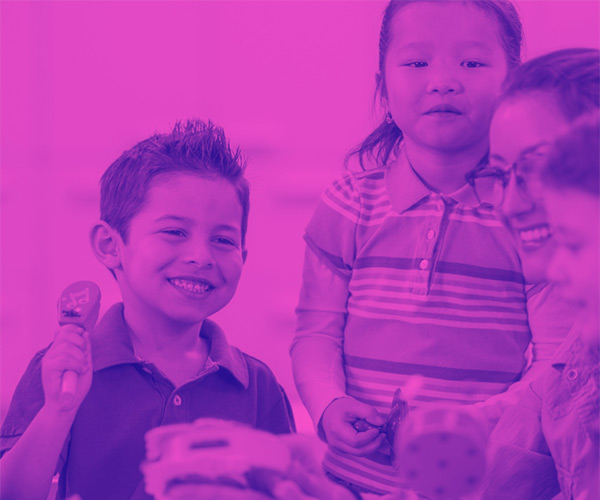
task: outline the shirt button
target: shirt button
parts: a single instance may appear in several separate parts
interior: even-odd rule
[[[427,232],[427,239],[429,240],[433,239],[435,235],[435,231],[431,229]]]
[[[567,378],[570,380],[575,380],[578,376],[578,371],[574,369],[570,369],[567,373]]]
[[[174,397],[173,401],[174,405],[178,407],[181,406],[182,402],[180,395],[176,394]]]
[[[427,259],[423,259],[419,264],[419,268],[422,270],[424,270],[428,269],[429,265],[429,261]]]

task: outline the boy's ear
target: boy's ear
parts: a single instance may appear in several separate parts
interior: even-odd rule
[[[244,248],[242,251],[242,255],[243,263],[245,263],[245,260],[246,262],[248,252],[247,249]]]
[[[119,233],[104,221],[100,220],[92,227],[90,233],[90,241],[93,253],[100,262],[109,269],[114,270],[121,266],[120,246],[123,242]]]

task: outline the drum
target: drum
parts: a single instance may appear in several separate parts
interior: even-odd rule
[[[240,494],[250,498],[254,493],[257,498],[261,490],[268,494],[273,485],[291,465],[291,455],[285,444],[275,435],[245,426],[239,423],[214,419],[201,419],[191,424],[179,424],[159,427],[151,430],[146,434],[146,461],[141,465],[145,480],[146,491],[157,500],[171,500],[182,497],[182,491],[191,492],[195,488],[206,490],[208,485],[213,488],[227,487],[233,490],[240,490]],[[190,493],[186,493],[185,498],[195,498]]]
[[[455,499],[473,492],[483,477],[486,465],[486,450],[487,438],[483,425],[462,407],[436,407],[429,409],[413,409],[399,424],[393,440],[394,465],[402,478],[414,490],[434,499]]]

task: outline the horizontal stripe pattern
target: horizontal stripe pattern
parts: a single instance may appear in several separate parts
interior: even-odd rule
[[[510,235],[496,214],[488,210],[473,208],[433,193],[403,211],[395,211],[387,192],[386,169],[364,172],[349,172],[333,183],[325,193],[307,229],[306,239],[314,250],[349,279],[348,315],[344,335],[346,390],[349,395],[376,408],[385,415],[389,410],[394,392],[416,373],[425,381],[411,405],[424,408],[442,404],[468,405],[502,392],[518,379],[525,364],[524,354],[530,339],[524,284],[519,262]],[[378,493],[388,492],[399,484],[388,454],[368,457],[357,457],[328,449],[324,465],[328,471],[345,480]]]

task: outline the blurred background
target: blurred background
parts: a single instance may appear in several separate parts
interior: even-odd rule
[[[299,430],[311,432],[312,426],[293,386],[288,351],[295,324],[294,309],[300,284],[304,227],[322,190],[343,167],[344,154],[370,131],[379,118],[373,106],[379,25],[385,2],[375,1],[1,1],[1,135],[1,211],[0,418],[4,419],[14,388],[33,354],[51,341],[57,324],[56,303],[61,290],[73,281],[85,279],[99,283],[103,296],[101,314],[119,298],[116,282],[91,254],[86,235],[99,213],[98,181],[103,171],[124,150],[153,133],[168,131],[176,120],[196,117],[222,125],[234,145],[240,146],[249,160],[248,174],[252,187],[247,261],[235,300],[216,317],[234,345],[269,364],[291,399]],[[517,1],[526,34],[526,59],[565,46],[599,46],[600,1]]]

